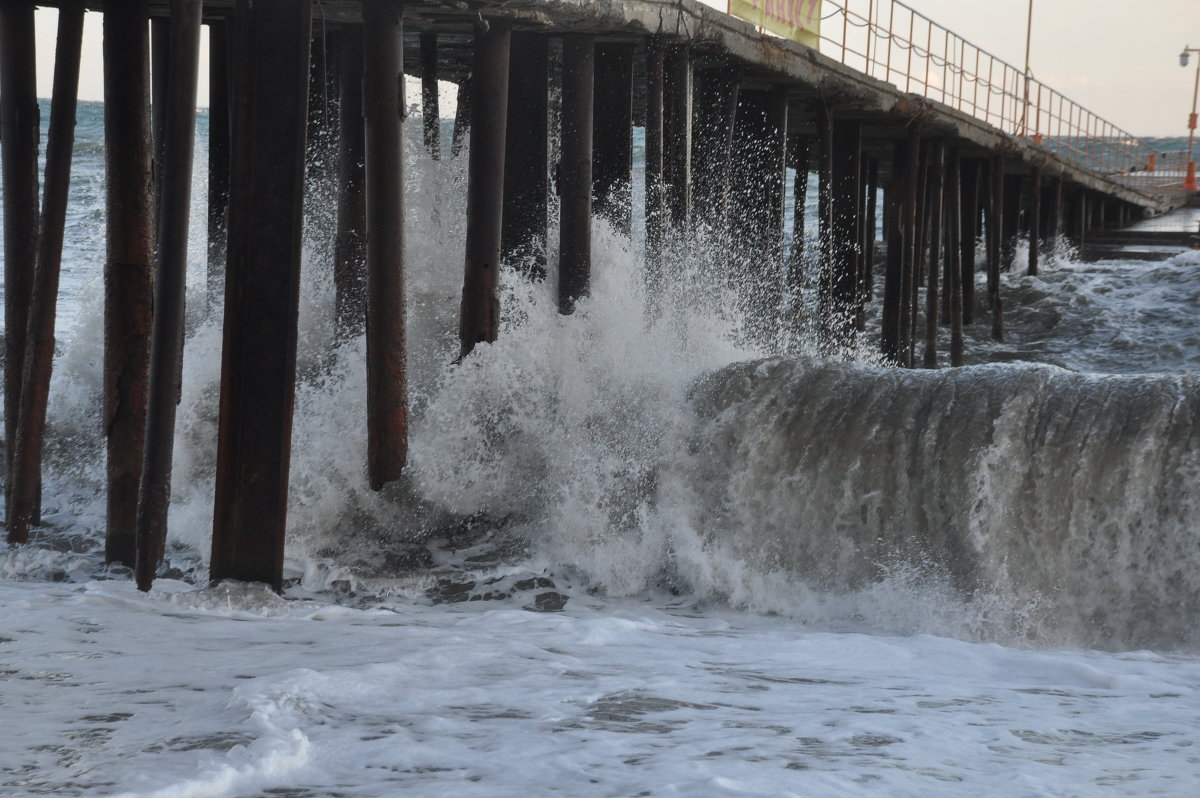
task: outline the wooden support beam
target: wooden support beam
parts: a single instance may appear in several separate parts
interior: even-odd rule
[[[910,194],[909,185],[914,182],[915,162],[909,159],[909,142],[899,139],[895,142],[891,163],[891,183],[886,194],[885,215],[886,262],[883,304],[881,312],[881,352],[887,359],[898,364],[901,360],[900,346],[901,334],[900,319],[904,295],[903,291],[904,231],[905,204]]]
[[[988,283],[989,305],[992,315],[991,337],[998,341],[1003,341],[1003,306],[1000,285],[1002,264],[1003,232],[1006,228],[1004,219],[1006,211],[1004,162],[1002,156],[993,156],[990,173],[991,195],[988,217]]]
[[[136,576],[139,590],[149,591],[164,552],[167,529],[176,410],[180,389],[185,302],[188,233],[190,208],[202,0],[182,0],[174,6],[169,27],[169,61],[162,119],[162,151],[158,181],[157,252],[145,448],[137,514],[137,549]]]
[[[864,158],[865,176],[865,212],[863,228],[863,260],[860,290],[861,294],[860,306],[865,307],[874,297],[875,243],[878,229],[877,224],[879,181],[879,162],[877,158]]]
[[[794,162],[792,235],[787,261],[788,265],[786,289],[793,299],[793,308],[798,311],[804,290],[806,214],[806,199],[809,182],[809,164],[812,142],[810,137],[796,135],[791,137]],[[786,322],[794,329],[798,329],[802,320],[798,312]]]
[[[632,229],[633,101],[633,45],[622,43],[597,43],[595,47],[593,133],[593,192],[596,214],[607,218],[623,235],[629,235]]]
[[[646,74],[645,149],[644,160],[645,182],[645,262],[644,271],[647,297],[646,312],[650,319],[657,316],[664,285],[663,262],[662,256],[666,223],[666,208],[664,164],[664,126],[665,44],[661,36],[650,36],[647,42],[645,70]]]
[[[1029,231],[1027,275],[1034,276],[1038,274],[1039,269],[1041,237],[1042,193],[1042,178],[1040,169],[1033,167],[1031,175],[1030,184]]]
[[[500,311],[497,289],[501,254],[501,243],[511,31],[506,24],[492,22],[476,31],[469,109],[472,140],[469,156],[465,271],[460,323],[461,357],[467,356],[477,343],[495,341],[498,334]]]
[[[363,105],[365,114],[367,312],[366,317],[368,480],[373,491],[400,479],[407,457],[407,372],[405,311],[403,105],[397,83],[403,79],[403,43],[399,7],[384,0],[364,2],[364,58]]]
[[[671,224],[679,230],[690,226],[691,216],[692,65],[689,44],[685,42],[674,42],[667,47],[664,66],[664,176]]]
[[[140,0],[109,7],[103,18],[107,255],[105,270],[105,345],[104,424],[107,452],[106,562],[136,566],[136,515],[144,446],[153,294],[154,243],[154,204],[152,194],[152,150],[149,113],[149,42],[147,30],[147,2]]]
[[[84,10],[83,0],[66,0],[59,7],[51,112],[47,143],[44,195],[35,274],[31,290],[17,426],[12,469],[12,488],[7,518],[9,543],[25,543],[28,539],[29,527],[39,513],[41,470],[46,416],[55,345],[55,320],[73,150],[81,54]]]
[[[940,140],[933,140],[930,145],[929,156],[929,180],[928,191],[930,211],[929,217],[925,320],[925,343],[923,361],[923,368],[936,368],[939,306],[939,282],[945,269],[943,261],[943,237],[944,199],[946,180],[945,143]]]
[[[779,269],[782,253],[785,204],[785,183],[787,124],[787,95],[781,90],[743,90],[739,91],[734,138],[731,190],[731,241],[736,255],[746,270],[739,281],[743,296],[742,312],[744,329],[756,345],[767,346],[773,343],[783,291],[783,277]]]
[[[706,69],[698,73],[696,83],[697,100],[693,125],[693,216],[719,236],[728,232],[730,172],[736,113],[739,91],[737,69],[727,66]]]
[[[945,203],[948,228],[945,257],[949,267],[947,271],[949,278],[945,286],[950,298],[949,309],[951,333],[950,361],[952,366],[961,366],[964,362],[964,309],[963,254],[966,248],[962,233],[963,219],[975,212],[969,203],[963,203],[961,183],[965,174],[959,148],[954,146],[951,150],[947,174],[949,181],[946,187]],[[973,252],[974,246],[973,239],[970,243]]]
[[[150,25],[151,29],[152,129],[153,142],[154,184],[156,200],[161,193],[164,164],[167,116],[169,103],[170,31],[170,17],[152,17]]]
[[[508,89],[507,118],[521,121],[522,135],[506,136],[505,148],[502,227],[502,250],[505,261],[514,263],[535,279],[544,279],[546,274],[546,246],[548,229],[549,91],[549,37],[539,33],[513,32]]]
[[[440,138],[440,118],[438,77],[439,73],[438,50],[438,35],[436,31],[425,31],[420,34],[419,40],[422,69],[422,95],[423,141],[433,160],[439,160],[441,147]]]
[[[304,167],[312,4],[277,0],[259,0],[251,7],[241,7],[238,63],[240,70],[235,105],[229,228],[228,290],[226,299],[213,535],[210,580],[232,579],[265,583],[281,590],[294,396],[304,187]],[[386,25],[387,11],[369,25],[382,40],[399,31]],[[396,99],[396,72],[390,73],[390,95]]]
[[[0,4],[0,153],[2,157],[5,320],[4,326],[5,344],[5,456],[6,498],[11,499],[12,466],[15,446],[29,310],[37,259],[38,233],[40,227],[38,161],[40,138],[40,114],[36,91],[36,57],[33,1],[11,0]]]
[[[1002,233],[1001,250],[1001,271],[1009,271],[1013,268],[1018,239],[1021,235],[1024,186],[1024,176],[1010,174],[1005,176],[1003,218],[1001,228]]]
[[[1065,178],[1059,174],[1054,181],[1054,191],[1049,210],[1048,233],[1053,253],[1058,254],[1060,245],[1060,240],[1063,234],[1064,210],[1064,190]]]
[[[208,150],[208,222],[207,303],[210,311],[220,303],[224,292],[229,181],[230,175],[230,147],[231,127],[229,101],[229,22],[227,18],[209,22],[209,84],[210,88]]]
[[[451,145],[451,158],[456,158],[460,156],[464,145],[466,135],[469,131],[473,117],[472,108],[472,100],[474,93],[472,86],[472,78],[469,74],[458,86],[456,97],[456,110]]]
[[[907,140],[909,172],[905,187],[907,194],[901,201],[903,209],[902,228],[904,232],[901,291],[901,303],[899,315],[899,357],[901,365],[910,368],[913,364],[915,321],[914,317],[918,262],[918,227],[920,223],[922,160],[922,139],[920,131],[914,127],[910,128]]]
[[[593,110],[595,55],[594,37],[587,35],[571,35],[563,37],[562,117],[560,171],[560,259],[558,289],[558,309],[561,314],[573,313],[577,301],[589,293],[591,265],[591,234],[593,157]]]
[[[841,344],[851,344],[856,328],[863,293],[862,262],[863,193],[861,180],[862,140],[862,123],[857,120],[835,118],[832,122],[832,138],[829,165],[831,169],[829,209],[832,215],[827,225],[829,240],[829,263],[822,276],[828,282],[827,293],[831,301],[825,313],[833,323],[831,330]]]
[[[338,74],[339,96],[337,211],[334,275],[335,291],[335,338],[340,341],[362,335],[365,329],[366,283],[365,252],[366,246],[365,141],[363,99],[363,34],[361,25],[348,25],[342,29]]]
[[[961,258],[962,325],[973,324],[976,299],[975,288],[976,262],[976,248],[979,232],[980,207],[979,200],[980,177],[982,164],[978,159],[967,160],[960,157],[959,195],[961,206],[959,217],[959,242]]]

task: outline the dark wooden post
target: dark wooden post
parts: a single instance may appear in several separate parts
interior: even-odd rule
[[[959,159],[961,173],[960,178],[959,194],[961,205],[959,216],[959,235],[961,258],[962,325],[973,324],[975,304],[976,245],[979,233],[979,191],[981,164],[980,160],[963,160],[960,154]]]
[[[928,188],[930,209],[928,239],[929,245],[926,286],[926,313],[925,344],[923,356],[923,367],[928,368],[937,368],[937,346],[939,303],[939,281],[945,268],[942,257],[943,241],[944,196],[946,183],[945,144],[940,140],[933,140],[930,147],[930,184]]]
[[[8,364],[8,368],[22,368],[22,380],[12,470],[12,488],[8,513],[8,543],[27,542],[29,529],[38,510],[45,425],[55,344],[55,319],[73,149],[81,53],[84,9],[82,0],[66,0],[59,9],[51,111],[47,145],[44,195],[35,274],[31,292],[25,353],[21,365]]]
[[[665,46],[661,36],[651,36],[647,42],[646,64],[645,161],[645,276],[647,299],[647,314],[652,317],[656,315],[663,288],[663,270],[662,253],[666,220],[666,209],[664,179],[664,98]]]
[[[809,165],[812,143],[808,136],[793,136],[794,148],[794,168],[795,172],[793,184],[793,223],[791,247],[789,258],[790,268],[796,278],[793,288],[798,290],[801,277],[801,266],[804,254],[806,226],[806,200],[809,183]]]
[[[1061,174],[1054,179],[1054,193],[1050,204],[1048,216],[1048,235],[1050,239],[1051,251],[1057,255],[1059,251],[1060,240],[1063,233],[1064,201],[1064,187],[1065,179]]]
[[[163,556],[167,529],[176,410],[180,386],[186,279],[188,230],[190,207],[202,0],[182,0],[171,8],[167,104],[163,111],[163,149],[159,181],[156,268],[145,448],[137,514],[137,582],[139,589],[148,592]]]
[[[1003,341],[1003,310],[1000,288],[1001,258],[1005,208],[1005,185],[1004,164],[1002,156],[993,156],[990,175],[991,185],[991,195],[988,220],[988,281],[989,303],[992,313],[992,326],[991,333],[993,340]]]
[[[209,76],[210,91],[208,153],[208,231],[207,302],[210,310],[218,304],[224,292],[228,199],[230,168],[230,136],[228,22],[223,18],[209,23]]]
[[[634,45],[619,43],[598,43],[595,47],[595,64],[593,130],[593,193],[597,214],[604,216],[621,232],[627,235],[631,232],[632,220],[631,182],[632,178],[633,63]]]
[[[1021,225],[1021,214],[1023,203],[1024,178],[1020,175],[1009,174],[1005,176],[1003,220],[1000,228],[1002,233],[1001,248],[1001,271],[1008,271],[1012,269],[1014,262],[1017,241],[1020,235]]]
[[[472,78],[469,74],[458,85],[456,97],[456,110],[451,145],[451,158],[460,157],[466,135],[473,119],[472,102],[474,91],[472,87]]]
[[[909,165],[909,173],[905,188],[908,194],[903,199],[903,213],[902,226],[904,231],[901,303],[899,316],[900,336],[900,359],[902,366],[911,367],[913,363],[915,321],[914,316],[918,261],[918,225],[920,221],[922,158],[922,138],[918,129],[914,126],[909,129],[907,161]]]
[[[588,35],[570,35],[563,38],[563,70],[560,187],[560,255],[558,305],[560,313],[571,314],[577,301],[587,295],[589,290],[591,263],[591,216],[592,204],[593,100],[595,57],[594,38]]]
[[[170,17],[153,17],[151,21],[152,125],[154,168],[154,184],[156,199],[161,194],[165,152],[166,129],[169,100],[170,34]]]
[[[431,154],[433,160],[440,160],[440,120],[438,76],[439,70],[438,47],[438,35],[436,31],[425,31],[420,34],[419,40],[422,71],[422,98],[423,136],[424,144]]]
[[[384,0],[372,0],[363,4],[364,58],[363,105],[365,114],[367,322],[366,326],[368,459],[369,484],[374,491],[400,478],[407,456],[407,401],[404,254],[403,106],[397,84],[403,75],[402,33],[399,7]]]
[[[861,180],[861,149],[862,125],[858,120],[839,119],[835,117],[832,124],[830,191],[829,209],[832,215],[828,225],[830,263],[823,277],[829,282],[827,291],[831,301],[827,314],[831,315],[831,330],[844,343],[849,343],[855,329],[863,291],[861,277],[862,205],[864,197]]]
[[[962,221],[968,213],[975,213],[962,200],[961,184],[964,173],[959,147],[954,147],[951,151],[946,198],[948,233],[946,245],[946,260],[949,265],[946,289],[950,297],[949,313],[951,332],[950,360],[952,366],[962,366],[964,361],[963,264],[964,243],[962,239]],[[973,251],[974,244],[972,240],[971,245]]]
[[[877,234],[877,206],[879,187],[879,160],[875,158],[866,159],[866,193],[865,210],[862,295],[860,302],[865,305],[874,298],[875,243]]]
[[[0,149],[2,153],[5,321],[5,452],[6,497],[10,498],[16,437],[29,310],[37,256],[39,223],[38,171],[38,152],[40,140],[40,113],[37,101],[34,14],[34,3],[13,0],[0,3]]]
[[[337,219],[334,268],[336,336],[340,341],[362,334],[365,326],[366,282],[365,263],[366,223],[365,168],[365,140],[363,106],[363,35],[361,26],[354,25],[343,28],[338,73],[340,102],[339,109]]]
[[[910,162],[908,141],[899,140],[895,142],[891,166],[891,184],[886,192],[885,217],[886,259],[883,304],[881,312],[881,353],[892,362],[900,363],[900,317],[903,304],[904,218],[905,212],[904,205],[909,195],[909,185],[913,180],[916,163]]]
[[[1040,255],[1041,220],[1042,210],[1042,181],[1040,168],[1035,167],[1032,169],[1030,186],[1031,198],[1029,212],[1029,247],[1027,275],[1038,275]]]
[[[260,1],[243,11],[234,130],[229,228],[228,290],[226,300],[211,571],[212,582],[227,579],[263,582],[281,590],[294,393],[304,184],[305,131],[312,4],[277,0]],[[372,20],[376,36],[384,39],[399,32],[386,24],[391,8]],[[389,95],[396,98],[396,72],[392,72]]]
[[[477,343],[495,341],[498,333],[500,311],[497,290],[501,251],[502,222],[511,31],[506,25],[494,22],[476,31],[470,105],[472,142],[469,155],[465,270],[460,329],[461,357],[468,355]]]
[[[105,359],[104,422],[107,450],[106,562],[136,566],[136,514],[144,445],[153,291],[154,228],[152,190],[152,150],[149,121],[149,49],[146,0],[114,5],[104,12],[103,46],[104,50],[107,259],[105,270]]]
[[[691,96],[692,80],[691,55],[687,42],[676,42],[667,47],[664,69],[665,78],[664,99],[665,104],[664,131],[664,164],[667,200],[672,226],[685,229],[691,222],[691,149],[692,129]]]
[[[506,136],[504,168],[502,235],[502,252],[506,260],[514,260],[535,279],[545,278],[548,203],[549,113],[549,75],[548,38],[545,34],[513,32],[510,60],[507,115],[510,119],[521,120],[521,135]]]
[[[693,172],[693,214],[713,231],[722,234],[728,231],[728,199],[731,155],[734,138],[734,127],[739,90],[736,70],[731,67],[715,67],[700,72],[697,77],[697,101],[692,154]]]
[[[783,286],[779,265],[782,252],[785,203],[785,178],[787,119],[787,96],[782,90],[762,91],[741,91],[738,96],[733,154],[734,178],[731,182],[731,238],[738,252],[743,253],[747,272],[743,281],[745,328],[759,345],[769,343],[775,329]]]

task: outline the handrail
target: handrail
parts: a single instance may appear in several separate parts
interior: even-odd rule
[[[899,0],[844,0],[840,3],[827,0],[820,30],[821,52],[871,76],[957,109],[1015,136],[1026,138],[1063,158],[1092,171],[1111,176],[1144,171],[1151,167],[1152,150],[1137,138],[1006,61],[944,27]],[[865,15],[856,9],[866,6]]]

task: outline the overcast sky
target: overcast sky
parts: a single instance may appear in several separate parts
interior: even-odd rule
[[[1143,0],[1134,4],[1125,0],[1035,0],[1031,68],[1037,78],[1120,127],[1138,135],[1186,135],[1186,119],[1191,107],[1197,57],[1186,69],[1179,67],[1178,56],[1184,45],[1200,48],[1200,0]],[[1028,0],[909,0],[907,4],[982,48],[1020,67],[1024,57]],[[102,99],[102,70],[99,14],[88,14],[80,97],[91,100]],[[55,11],[40,11],[38,17],[39,94],[49,97],[53,56]],[[207,87],[202,74],[199,105],[207,105]],[[850,0],[851,8],[866,11],[868,0]],[[726,0],[703,0],[713,7],[726,8]],[[202,41],[202,58],[207,58],[207,38]],[[875,0],[876,7],[886,4],[888,0]]]

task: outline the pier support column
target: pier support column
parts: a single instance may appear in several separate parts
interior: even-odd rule
[[[29,309],[37,257],[38,233],[40,224],[38,162],[40,138],[40,115],[36,90],[34,3],[19,0],[0,3],[0,151],[2,155],[5,321],[5,400],[4,405],[6,450],[5,455],[6,497],[11,497],[13,464]],[[6,503],[10,518],[12,504]]]
[[[1003,314],[1002,299],[1000,290],[1002,241],[1005,228],[1005,178],[1003,157],[997,156],[992,158],[990,174],[991,196],[988,211],[988,286],[989,304],[992,314],[992,324],[991,335],[993,340],[1003,341]]]
[[[733,152],[736,175],[732,181],[731,200],[731,235],[735,259],[744,264],[745,271],[739,276],[745,326],[756,344],[768,344],[775,329],[782,293],[783,274],[779,267],[783,241],[787,106],[787,97],[781,88],[770,91],[739,91]]]
[[[647,298],[646,311],[649,322],[658,314],[664,285],[663,262],[663,245],[666,222],[666,207],[664,177],[664,123],[665,45],[661,36],[652,36],[647,41],[646,53],[645,120],[645,153],[644,157],[645,185],[645,263],[644,268]]]
[[[1031,199],[1028,213],[1029,221],[1029,249],[1027,275],[1036,276],[1039,272],[1042,207],[1042,180],[1041,171],[1035,167],[1032,171],[1030,181],[1030,195]]]
[[[806,217],[806,200],[810,178],[809,165],[812,147],[811,137],[797,135],[792,137],[794,178],[793,183],[793,218],[791,246],[788,254],[789,268],[789,289],[798,298],[802,292],[805,249]]]
[[[466,357],[477,343],[495,341],[498,333],[500,311],[497,290],[501,251],[502,219],[511,31],[506,24],[494,22],[476,31],[472,78],[470,82],[470,122],[472,137],[468,166],[466,249],[464,283],[460,320],[461,357]]]
[[[865,159],[866,174],[865,185],[866,194],[865,201],[865,215],[863,221],[863,256],[860,307],[864,308],[874,297],[875,242],[878,228],[877,224],[879,181],[879,160],[875,158]],[[797,197],[798,204],[803,202],[803,196]]]
[[[595,65],[593,125],[593,193],[597,214],[605,216],[622,234],[630,235],[632,222],[631,190],[633,155],[632,143],[633,113],[633,67],[634,49],[631,44],[605,43],[595,45]]]
[[[209,22],[209,78],[210,92],[208,146],[208,234],[206,300],[210,311],[219,304],[224,293],[230,160],[229,55],[229,23],[226,18]]]
[[[549,78],[548,37],[542,34],[513,32],[509,74],[507,114],[509,119],[521,120],[521,135],[506,136],[503,191],[502,250],[506,260],[514,259],[536,279],[544,279],[546,272],[546,254],[548,199],[549,118],[548,114]]]
[[[12,470],[12,488],[7,518],[9,543],[25,543],[28,538],[29,527],[39,513],[42,457],[50,381],[54,355],[56,310],[73,151],[81,54],[84,8],[82,0],[66,0],[59,7],[51,112],[47,143],[45,180],[36,268],[30,294],[30,304],[24,358],[20,365],[6,364],[8,368],[21,368],[22,378]]]
[[[823,272],[824,293],[829,299],[823,314],[829,319],[828,332],[833,335],[836,343],[849,344],[854,334],[861,295],[861,236],[863,194],[861,181],[861,121],[841,119],[835,117],[830,126],[832,137],[829,161],[829,202],[822,205],[822,211],[827,209],[831,216],[824,226],[829,237],[827,249],[829,259]]]
[[[950,366],[962,366],[964,361],[963,308],[963,279],[962,256],[965,249],[961,233],[963,219],[968,210],[962,199],[961,182],[964,175],[959,147],[951,148],[945,199],[947,231],[945,258],[947,263],[945,289],[949,296],[949,322],[951,329]]]
[[[929,155],[929,203],[928,256],[926,277],[925,338],[922,365],[926,368],[936,368],[939,306],[939,282],[943,272],[950,270],[943,262],[943,240],[944,196],[946,184],[945,143],[939,139],[930,142]]]
[[[166,129],[170,93],[169,75],[171,42],[169,17],[153,17],[150,21],[151,36],[152,122],[154,181],[156,203],[161,193],[164,168]]]
[[[1001,243],[1001,271],[1009,271],[1013,268],[1017,243],[1021,230],[1021,214],[1023,199],[1024,178],[1019,175],[1005,175],[1004,184],[1004,204],[1002,221],[1000,228],[1002,236]]]
[[[136,513],[144,447],[153,289],[154,227],[152,189],[152,149],[149,118],[149,48],[146,0],[113,5],[103,15],[107,259],[105,266],[104,423],[107,457],[106,562],[134,567],[136,554]]]
[[[690,224],[691,212],[692,69],[689,45],[684,41],[667,46],[664,68],[664,174],[671,224],[677,229],[684,229]]]
[[[901,314],[904,304],[904,272],[907,206],[915,192],[915,172],[918,160],[910,155],[910,140],[895,141],[891,167],[891,182],[886,195],[885,211],[886,265],[883,304],[881,314],[881,353],[890,360],[897,363],[901,363]]]
[[[904,237],[902,256],[901,302],[899,316],[900,335],[899,340],[899,356],[902,366],[913,367],[915,319],[915,301],[917,280],[920,214],[921,202],[921,182],[923,170],[921,133],[914,127],[910,128],[907,143],[907,160],[909,172],[905,187],[907,194],[901,201],[903,209],[902,222]]]
[[[441,147],[440,140],[440,121],[438,71],[438,35],[436,31],[425,31],[420,34],[419,41],[422,70],[422,96],[423,140],[425,146],[431,154],[433,160],[439,160]]]
[[[958,160],[960,176],[952,179],[960,180],[958,189],[961,206],[959,217],[960,274],[962,309],[961,307],[962,325],[973,324],[976,299],[975,290],[976,260],[976,246],[979,234],[979,223],[980,215],[979,200],[980,176],[982,164],[979,160],[963,160],[960,155]]]
[[[591,266],[591,235],[593,154],[593,109],[595,54],[594,38],[589,35],[571,35],[563,37],[563,70],[560,180],[560,253],[558,299],[559,313],[572,314],[578,301],[589,293]]]
[[[1064,178],[1060,175],[1054,178],[1054,186],[1053,193],[1050,198],[1047,214],[1047,228],[1046,232],[1051,253],[1058,254],[1059,240],[1062,234],[1063,214],[1063,190]]]
[[[176,411],[180,387],[185,305],[188,230],[190,209],[202,0],[183,0],[172,7],[169,29],[169,64],[167,71],[166,105],[162,110],[162,160],[159,175],[157,250],[145,449],[137,515],[137,582],[139,590],[148,591],[163,557],[167,530]]]
[[[261,0],[243,12],[239,43],[229,223],[228,287],[225,312],[211,571],[211,581],[227,579],[263,582],[281,590],[294,396],[304,187],[304,164],[312,4]],[[396,24],[386,24],[394,11],[369,4],[364,8],[378,37],[399,36]],[[391,97],[396,98],[396,72],[390,72]]]
[[[696,90],[698,94],[693,136],[693,216],[719,235],[727,234],[729,227],[729,207],[728,199],[734,130],[739,92],[737,71],[731,67],[715,67],[698,73]]]
[[[335,338],[338,342],[363,334],[365,326],[366,283],[365,259],[366,229],[365,164],[365,137],[363,107],[363,34],[361,25],[349,25],[342,29],[338,76],[340,101],[339,106],[337,209],[334,273],[335,293]]]
[[[400,478],[407,456],[407,393],[404,260],[404,205],[403,106],[397,86],[403,79],[403,44],[399,7],[381,0],[364,3],[364,64],[363,97],[365,123],[366,203],[366,272],[367,276],[366,325],[368,464],[369,486],[377,491]]]

